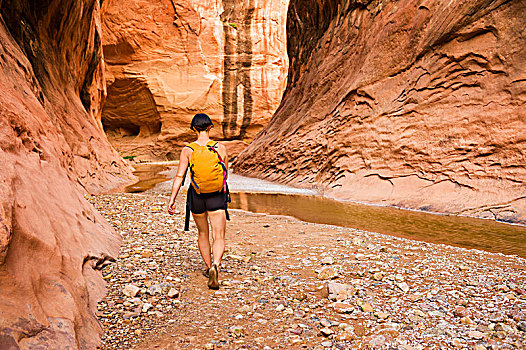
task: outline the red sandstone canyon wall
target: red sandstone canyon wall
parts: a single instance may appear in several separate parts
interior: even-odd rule
[[[526,223],[526,13],[526,1],[480,0],[467,1],[415,0],[383,0],[293,1],[289,5],[287,24],[288,51],[290,64],[287,86],[282,103],[269,124],[240,156],[234,166],[237,172],[306,187],[317,187],[327,195],[351,200],[491,218]]]
[[[103,218],[83,197],[84,193],[114,186],[130,176],[128,167],[109,144],[104,135],[100,121],[101,105],[105,95],[103,73],[99,2],[95,0],[43,0],[38,2],[26,0],[1,0],[0,5],[0,161],[2,167],[0,173],[0,349],[93,349],[98,345],[101,328],[94,314],[97,302],[104,292],[104,283],[98,271],[119,252],[120,238]]]
[[[104,106],[102,119],[109,139],[123,155],[136,156],[140,159],[177,159],[180,147],[192,140],[193,135],[189,128],[190,119],[198,112],[208,113],[216,123],[212,135],[216,140],[235,140],[229,143],[243,146],[242,141],[250,141],[268,122],[279,104],[286,82],[287,69],[285,27],[288,0],[260,0],[238,1],[230,0],[184,1],[162,0],[132,0],[125,3],[114,0],[106,0],[103,4],[103,41],[108,91],[108,97]]]

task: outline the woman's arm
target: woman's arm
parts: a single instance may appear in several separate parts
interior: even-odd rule
[[[187,169],[192,151],[189,147],[184,147],[181,152],[179,164],[173,183],[171,197],[168,206],[168,211],[171,215],[175,213],[175,199],[179,191]]]

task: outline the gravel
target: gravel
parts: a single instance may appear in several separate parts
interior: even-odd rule
[[[365,349],[370,348],[421,349],[473,348],[478,349],[526,349],[526,288],[525,259],[517,257],[414,241],[341,227],[307,223],[289,218],[231,211],[232,220],[227,227],[227,249],[220,273],[221,288],[217,291],[208,290],[202,271],[204,267],[197,247],[195,226],[188,232],[182,231],[184,198],[177,198],[178,215],[171,216],[166,213],[167,196],[162,194],[111,194],[87,197],[124,239],[117,262],[103,269],[103,277],[107,281],[108,293],[98,305],[97,314],[105,332],[101,349],[205,348],[210,349],[253,348]]]

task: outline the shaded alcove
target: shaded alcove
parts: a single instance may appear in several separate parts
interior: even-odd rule
[[[126,78],[124,79],[117,79],[107,88],[107,98],[104,105],[102,113],[102,121],[106,134],[110,137],[125,137],[129,136],[140,137],[149,137],[160,133],[162,125],[160,116],[152,94],[146,83],[136,78]]]

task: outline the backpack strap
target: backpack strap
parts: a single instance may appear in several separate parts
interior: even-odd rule
[[[191,185],[190,185],[187,191],[187,195],[185,212],[185,216],[184,231],[189,231],[189,223],[191,207],[191,192],[190,194],[191,189]]]
[[[184,231],[189,231],[189,226],[191,207],[191,194],[190,192],[192,187],[190,183],[187,192],[185,211]],[[193,182],[192,175],[191,164],[189,163],[184,175],[182,183],[182,187],[184,184],[187,174],[188,170],[190,169],[191,174],[190,175],[190,182]],[[195,150],[195,146],[193,142],[185,146],[185,147],[191,148],[193,152]]]
[[[223,186],[223,190],[226,194],[228,192],[227,183],[226,184],[227,176],[227,171],[226,166],[221,156],[216,148],[218,143],[219,142],[213,141],[209,141],[207,144],[208,149],[213,152],[218,156],[219,162],[221,164],[223,171],[223,179],[224,177]]]
[[[228,221],[230,221],[230,217],[228,211],[228,203],[232,202],[231,201],[230,193],[227,184],[225,184],[225,201],[224,208],[227,222]]]
[[[191,184],[195,184],[194,185],[198,190],[199,188],[199,187],[195,181],[194,179],[193,164],[189,162],[189,164],[187,169],[185,172],[185,179],[186,177],[186,171],[190,170],[190,180]],[[193,150],[194,152],[197,147],[200,147],[200,145],[195,142],[193,142],[189,144],[184,147],[187,147]],[[184,183],[184,178],[183,180],[183,185]]]

